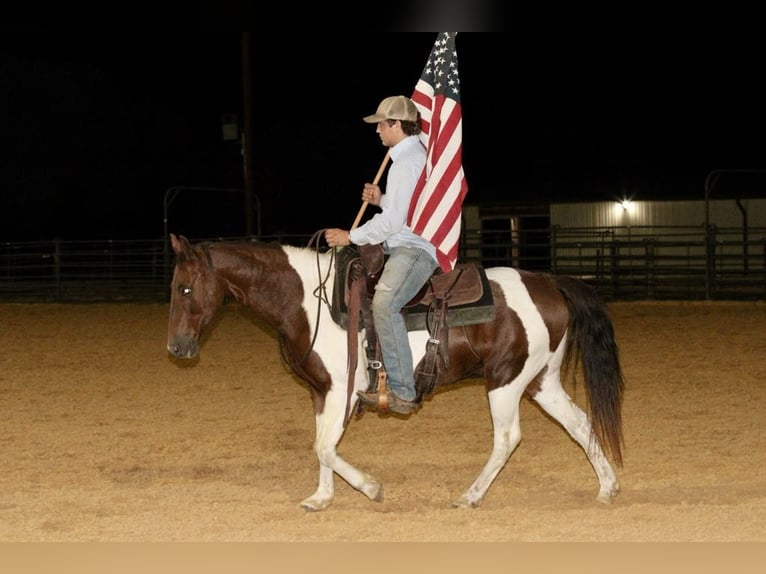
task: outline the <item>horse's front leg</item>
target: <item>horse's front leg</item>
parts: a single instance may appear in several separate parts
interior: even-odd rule
[[[301,507],[308,511],[318,511],[326,509],[331,503],[334,497],[334,473],[336,472],[353,487],[363,493],[372,501],[379,502],[383,500],[383,485],[368,474],[362,472],[350,465],[335,454],[335,467],[320,462],[318,487],[315,493],[301,502]]]
[[[332,468],[320,462],[318,487],[315,493],[301,502],[301,507],[308,511],[319,511],[328,507],[334,498],[334,480]]]
[[[344,431],[345,397],[340,401],[333,401],[328,394],[324,412],[316,416],[316,439],[314,445],[314,450],[319,462],[319,480],[318,487],[313,495],[302,501],[301,507],[309,511],[318,511],[327,508],[332,502],[334,495],[334,473],[336,473],[350,485],[373,501],[379,502],[383,500],[383,488],[381,483],[373,477],[363,472],[350,464],[337,454],[337,446]]]

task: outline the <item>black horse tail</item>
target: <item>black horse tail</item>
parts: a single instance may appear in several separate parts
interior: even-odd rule
[[[564,276],[553,276],[559,290],[565,297],[570,313],[567,350],[564,363],[567,368],[574,359],[576,368],[579,359],[582,363],[586,393],[593,434],[618,466],[622,466],[622,451],[623,443],[621,410],[624,387],[624,381],[612,322],[606,304],[595,290],[576,278]]]

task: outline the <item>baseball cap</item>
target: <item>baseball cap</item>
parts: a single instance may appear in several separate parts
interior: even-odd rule
[[[410,121],[413,122],[417,121],[417,108],[411,99],[401,95],[384,98],[380,103],[375,114],[364,117],[363,121],[367,123],[377,123],[386,119]]]

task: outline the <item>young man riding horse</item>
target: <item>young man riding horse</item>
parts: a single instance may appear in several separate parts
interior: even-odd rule
[[[384,146],[388,147],[392,163],[387,176],[385,194],[377,184],[365,184],[361,200],[380,207],[380,211],[364,224],[350,231],[334,228],[325,230],[325,237],[330,247],[351,245],[382,244],[388,258],[381,276],[376,285],[372,301],[373,318],[387,376],[387,392],[388,410],[400,414],[409,414],[420,408],[416,398],[413,362],[405,320],[401,312],[403,307],[414,298],[438,267],[435,246],[408,228],[406,221],[412,196],[426,161],[426,151],[419,139],[420,127],[419,113],[412,100],[404,96],[392,96],[382,100],[375,114],[365,117],[363,121],[377,125],[376,130]],[[360,399],[367,406],[376,407],[379,403],[378,391],[357,393]]]

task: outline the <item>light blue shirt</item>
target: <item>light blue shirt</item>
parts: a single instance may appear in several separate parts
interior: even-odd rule
[[[425,165],[426,151],[417,136],[413,135],[405,138],[389,150],[392,163],[389,169],[386,181],[385,192],[381,197],[380,206],[382,211],[376,214],[364,224],[351,231],[349,235],[352,242],[358,245],[383,243],[386,253],[395,247],[402,246],[423,249],[437,262],[436,249],[429,241],[414,233],[406,223],[409,208],[413,193]]]

